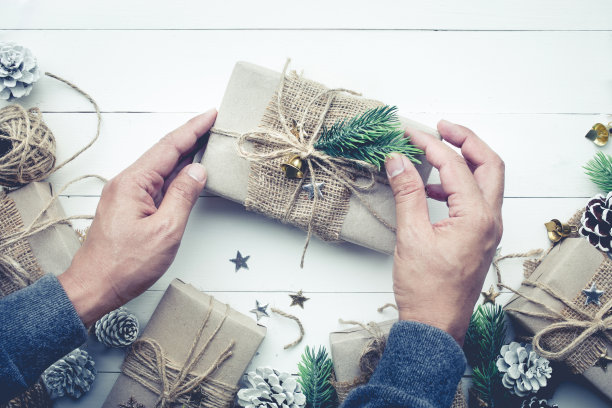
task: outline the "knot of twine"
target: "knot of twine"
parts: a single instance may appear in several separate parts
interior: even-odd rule
[[[290,59],[288,59],[283,69],[276,97],[278,117],[284,131],[280,132],[265,128],[261,128],[241,134],[231,131],[215,128],[210,131],[223,135],[238,138],[237,144],[239,156],[254,162],[265,162],[275,159],[298,155],[306,164],[312,185],[316,186],[315,166],[330,177],[338,182],[352,192],[375,218],[388,229],[395,232],[396,228],[380,216],[367,201],[361,192],[367,191],[373,188],[376,183],[376,176],[379,170],[376,166],[360,160],[330,156],[314,148],[314,146],[336,94],[345,93],[359,96],[359,93],[343,88],[328,89],[320,92],[311,99],[304,110],[301,119],[296,124],[298,135],[294,134],[283,112],[282,96]],[[307,135],[304,126],[308,114],[316,102],[323,97],[327,98],[323,109],[311,135]],[[294,191],[286,206],[282,220],[286,224],[290,219],[290,213],[296,202],[306,178],[299,179]],[[300,263],[303,268],[305,254],[312,235],[313,221],[319,196],[315,193],[307,230],[307,236]],[[258,150],[252,151],[247,149],[248,142],[257,142],[273,149],[270,151]],[[357,176],[365,177],[368,181],[361,183],[356,181]]]
[[[369,379],[374,372],[382,356],[386,346],[386,338],[382,330],[378,324],[373,322],[366,324],[360,322],[340,319],[340,323],[345,324],[356,325],[367,331],[372,337],[363,349],[359,358],[359,365],[362,375],[358,377],[357,381]]]
[[[216,359],[202,374],[196,375],[192,372],[223,325],[229,313],[229,308],[227,304],[225,314],[217,326],[198,350],[198,346],[204,330],[210,318],[214,304],[211,296],[207,313],[195,336],[184,364],[180,367],[166,357],[163,349],[157,341],[150,338],[142,338],[133,343],[132,348],[125,360],[122,369],[123,373],[159,396],[155,408],[164,408],[169,407],[176,402],[188,404],[190,399],[188,395],[198,387],[202,388],[205,380],[211,381],[211,387],[206,387],[206,401],[201,401],[198,406],[216,408],[227,407],[232,400],[236,387],[209,378],[224,362],[232,356],[232,350],[235,344],[234,340],[229,341],[227,347],[220,353]]]

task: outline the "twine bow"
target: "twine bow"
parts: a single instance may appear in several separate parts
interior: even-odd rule
[[[283,112],[282,98],[286,74],[290,60],[286,61],[276,95],[276,99],[279,122],[282,126],[282,132],[261,128],[241,134],[213,127],[212,132],[238,138],[237,145],[239,155],[249,161],[260,162],[297,155],[306,163],[312,185],[316,186],[315,166],[330,177],[338,182],[352,192],[375,218],[388,229],[395,232],[396,228],[380,216],[366,200],[362,192],[372,189],[376,184],[378,168],[371,164],[363,161],[347,158],[330,156],[314,147],[316,141],[335,96],[340,93],[348,93],[352,95],[361,95],[345,88],[328,89],[320,92],[311,99],[303,111],[301,119],[296,123],[297,136],[292,130]],[[312,133],[308,135],[304,129],[304,125],[312,106],[325,96],[325,104]],[[298,182],[286,206],[282,220],[286,223],[301,191],[305,178],[301,178]],[[301,259],[301,267],[303,267],[305,254],[312,235],[313,223],[317,202],[321,198],[314,194],[314,199],[308,223],[307,236]],[[252,151],[247,149],[248,142],[256,142],[272,147],[272,151]],[[358,176],[364,177],[368,181],[364,183],[356,181]]]
[[[215,381],[208,378],[215,371],[231,356],[235,341],[231,340],[213,363],[200,375],[192,374],[193,369],[202,358],[208,347],[221,328],[229,313],[229,306],[226,306],[226,312],[217,326],[199,349],[196,349],[213,310],[213,298],[211,297],[207,314],[195,336],[184,364],[180,367],[167,359],[161,345],[152,338],[143,338],[138,340],[132,345],[132,349],[126,358],[122,369],[125,374],[146,388],[158,395],[155,408],[166,408],[177,402],[188,403],[190,393],[202,385],[207,379],[215,385],[206,389],[206,403],[202,406],[211,407],[226,407],[233,398],[234,387],[219,381]]]

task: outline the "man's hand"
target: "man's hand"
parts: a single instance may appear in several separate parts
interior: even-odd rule
[[[180,244],[190,212],[206,182],[206,170],[199,164],[188,164],[196,146],[197,140],[213,126],[217,112],[213,110],[196,117],[163,138],[132,165],[107,183],[103,190],[94,219],[85,242],[75,256],[69,269],[58,277],[85,325],[90,325],[103,315],[142,293],[161,277],[172,263]]]
[[[406,157],[395,153],[386,163],[387,174],[395,197],[398,229],[393,272],[393,283],[400,319],[417,321],[437,327],[451,334],[459,344],[463,342],[475,302],[478,298],[484,279],[502,235],[502,223],[501,210],[504,186],[504,164],[500,157],[469,129],[442,120],[438,125],[439,132],[444,140],[461,149],[462,156],[453,151],[447,144],[421,132],[410,133],[413,143],[424,149],[427,160],[440,171],[441,185],[428,185],[426,189],[416,169]],[[449,218],[431,225],[426,200],[426,190],[429,197],[448,203]]]

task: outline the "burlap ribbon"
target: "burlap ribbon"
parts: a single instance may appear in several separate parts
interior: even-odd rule
[[[186,359],[182,365],[168,359],[159,343],[152,338],[143,338],[136,341],[126,357],[122,367],[123,373],[158,396],[155,408],[162,408],[171,407],[175,402],[189,408],[203,407],[208,408],[228,408],[233,400],[237,387],[209,378],[232,354],[232,350],[235,344],[235,340],[230,340],[226,348],[219,355],[215,361],[201,374],[192,373],[194,369],[204,355],[208,347],[221,328],[229,313],[229,306],[226,306],[225,314],[217,326],[198,349],[204,330],[210,318],[213,308],[213,298],[211,297],[208,311],[194,338]],[[201,398],[192,398],[194,393],[199,394]]]
[[[351,193],[357,197],[368,211],[381,223],[393,232],[396,228],[379,215],[367,201],[363,193],[375,187],[379,169],[370,163],[341,157],[333,157],[315,149],[314,145],[323,126],[328,126],[338,121],[358,114],[382,104],[376,101],[342,96],[346,94],[354,96],[359,94],[343,88],[328,89],[312,81],[308,81],[294,74],[287,76],[288,60],[282,73],[278,89],[266,112],[258,129],[242,134],[218,128],[211,129],[214,133],[237,138],[238,154],[253,163],[249,180],[249,187],[245,205],[247,209],[263,213],[268,216],[303,227],[308,232],[301,262],[303,267],[304,256],[313,232],[324,240],[339,241],[343,221],[346,214]],[[306,164],[307,174],[303,179],[287,180],[279,168],[280,161],[296,154]],[[308,179],[313,186],[322,180],[325,184],[325,199],[315,193],[312,201],[298,200],[304,184]],[[358,181],[359,177],[366,181]]]

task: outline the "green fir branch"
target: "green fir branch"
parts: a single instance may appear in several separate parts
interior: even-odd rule
[[[415,157],[424,151],[410,144],[410,139],[405,135],[397,116],[397,107],[385,105],[371,109],[351,119],[338,121],[329,128],[323,127],[319,138],[314,146],[316,150],[320,150],[331,156],[340,157],[363,161],[375,165],[380,169],[391,153],[396,152],[406,155],[410,160],[416,163],[422,163]]]
[[[599,150],[594,157],[583,166],[586,174],[594,184],[595,184],[606,194],[612,191],[612,156],[605,154]]]
[[[336,400],[335,390],[330,382],[333,365],[332,361],[329,357],[325,347],[321,346],[315,354],[314,348],[307,347],[301,357],[301,361],[298,365],[299,377],[298,381],[302,387],[302,391],[306,397],[306,408],[328,408],[333,407]]]

